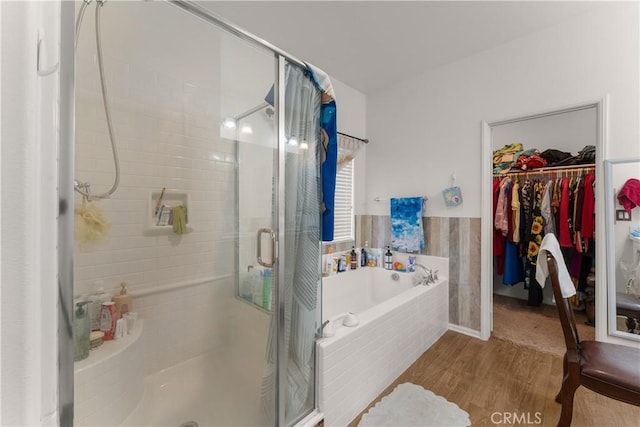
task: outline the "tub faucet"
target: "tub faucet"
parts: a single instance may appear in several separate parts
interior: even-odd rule
[[[419,263],[414,263],[413,266],[421,268],[423,270],[423,274],[416,273],[413,277],[413,281],[414,285],[422,285],[426,286],[434,282],[438,279],[437,274],[438,270],[434,271]]]

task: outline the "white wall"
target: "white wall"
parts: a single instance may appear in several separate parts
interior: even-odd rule
[[[481,155],[480,122],[506,119],[597,100],[609,93],[610,107],[608,158],[627,157],[639,154],[638,93],[638,3],[608,3],[594,11],[443,67],[369,95],[367,99],[367,133],[373,142],[367,151],[367,195],[366,212],[370,214],[386,214],[388,207],[373,203],[371,199],[376,196],[429,195],[426,216],[481,217]],[[450,176],[455,170],[465,203],[458,207],[446,209],[439,192],[448,185]]]
[[[587,145],[596,145],[597,128],[596,108],[587,109],[523,121],[492,127],[492,150],[497,150],[508,144],[518,142],[522,143],[525,150],[535,148],[542,152],[548,149],[555,149],[576,155],[579,151]]]
[[[42,30],[46,54],[43,58],[43,67],[54,65],[59,54],[59,40],[60,4],[56,2],[0,2],[2,63],[1,74],[2,97],[1,170],[2,242],[1,337],[2,356],[0,369],[1,389],[0,425],[55,425],[57,420],[57,306],[57,259],[56,250],[57,182],[56,147],[58,143],[57,122],[58,72],[42,78],[36,75],[36,48],[38,31]]]
[[[338,80],[332,78],[331,81],[335,91],[337,110],[337,125],[338,131],[353,136],[360,138],[367,138],[366,119],[366,104],[367,100],[366,95],[352,88]],[[359,150],[357,156],[354,161],[354,215],[360,215],[365,213],[366,201],[366,188],[367,182],[366,178],[367,162],[367,144]]]

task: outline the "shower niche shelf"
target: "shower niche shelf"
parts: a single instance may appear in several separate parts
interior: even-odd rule
[[[173,234],[173,224],[171,218],[163,221],[160,220],[160,211],[164,205],[166,209],[177,206],[182,205],[187,208],[186,220],[187,226],[187,234],[193,230],[189,223],[189,194],[183,191],[166,189],[164,192],[160,191],[151,192],[149,198],[147,217],[147,227],[144,233],[145,235],[168,234]],[[157,213],[156,210],[160,199],[160,205]]]

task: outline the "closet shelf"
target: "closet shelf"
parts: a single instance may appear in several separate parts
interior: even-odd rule
[[[595,164],[587,164],[583,165],[565,166],[548,167],[538,168],[530,170],[526,170],[522,171],[520,170],[493,174],[494,177],[502,177],[518,175],[531,175],[558,172],[562,173],[567,172],[581,172],[587,170],[595,170]]]

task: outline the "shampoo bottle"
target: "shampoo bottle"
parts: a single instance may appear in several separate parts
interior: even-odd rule
[[[74,361],[79,361],[88,357],[90,348],[90,332],[91,320],[88,313],[88,307],[89,301],[83,301],[76,304],[76,309],[74,313],[74,328],[73,332],[74,346]]]
[[[357,254],[355,250],[355,246],[352,246],[352,249],[350,255],[350,269],[353,270],[357,269],[358,267],[358,265]]]
[[[361,267],[367,266],[368,264],[368,257],[369,259],[368,252],[368,241],[365,241],[365,245],[364,246],[361,250],[361,256],[360,263]]]
[[[118,318],[125,314],[133,310],[132,301],[132,297],[127,293],[126,284],[127,283],[123,282],[119,285],[121,286],[120,294],[113,297],[113,301],[115,304]]]
[[[386,246],[387,249],[384,256],[384,268],[388,270],[392,270],[393,268],[393,258],[392,253],[389,246]]]

